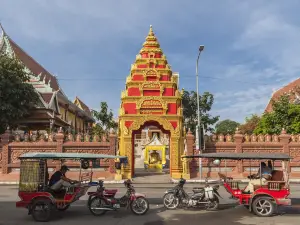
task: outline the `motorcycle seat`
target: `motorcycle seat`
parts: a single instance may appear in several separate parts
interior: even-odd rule
[[[105,192],[107,194],[113,194],[117,193],[118,190],[116,189],[106,189]]]

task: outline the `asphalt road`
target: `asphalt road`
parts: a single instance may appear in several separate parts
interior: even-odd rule
[[[93,216],[86,207],[86,195],[83,200],[75,203],[65,212],[58,212],[54,215],[53,220],[47,223],[50,225],[80,225],[84,224],[95,225],[103,224],[118,225],[180,225],[185,224],[192,225],[197,224],[206,225],[236,225],[245,224],[250,225],[254,224],[275,225],[298,225],[300,217],[300,185],[292,185],[292,193],[293,207],[285,207],[280,209],[280,215],[268,218],[259,218],[250,213],[242,206],[236,206],[228,205],[231,201],[226,197],[230,196],[224,190],[220,190],[220,194],[224,197],[224,201],[227,205],[222,205],[220,210],[213,212],[208,212],[202,209],[192,210],[165,210],[161,204],[161,197],[166,189],[174,185],[151,185],[151,189],[145,185],[135,185],[137,191],[147,194],[150,204],[150,209],[146,215],[142,216],[135,216],[130,210],[122,209],[116,212],[109,212],[105,215],[100,217]],[[37,223],[33,221],[31,216],[28,217],[26,209],[17,209],[14,202],[18,200],[17,191],[17,187],[11,186],[0,186],[0,225],[22,225],[20,224],[32,225]],[[186,184],[188,191],[196,184]],[[122,187],[122,185],[106,185],[107,188],[114,187]],[[125,192],[124,188],[120,188],[120,192],[119,196]]]

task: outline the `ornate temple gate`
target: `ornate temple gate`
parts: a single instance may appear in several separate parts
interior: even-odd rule
[[[134,171],[134,132],[138,130],[146,124],[151,125],[158,125],[170,133],[170,173],[173,178],[181,178],[182,167],[180,157],[183,153],[184,147],[183,120],[181,100],[183,92],[178,91],[178,75],[172,73],[170,66],[167,61],[154,34],[151,25],[150,30],[148,35],[139,54],[137,55],[135,63],[132,65],[130,74],[126,80],[126,90],[122,92],[121,99],[121,103],[119,115],[119,154],[128,157],[128,165],[122,169],[122,178],[132,178]]]

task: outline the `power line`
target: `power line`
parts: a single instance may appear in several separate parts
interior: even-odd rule
[[[99,78],[99,77],[97,78],[57,78],[58,80],[63,81],[78,81],[82,80],[84,81],[97,80],[101,81],[102,80],[113,81],[113,80],[117,81],[117,80],[126,82],[126,76],[125,78],[111,77],[105,77]],[[270,85],[272,84],[261,83],[251,82],[239,80],[234,79],[230,79],[231,82],[235,82],[249,84],[259,85],[266,86]],[[224,80],[228,80],[229,78],[216,77],[204,76],[200,76],[200,78],[207,79]],[[181,76],[180,78],[181,80],[188,79],[195,79],[195,76],[191,76],[187,75],[189,76]]]

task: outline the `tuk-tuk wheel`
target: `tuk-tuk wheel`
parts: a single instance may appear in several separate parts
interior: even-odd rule
[[[266,197],[258,197],[253,201],[252,205],[252,209],[255,215],[262,217],[268,217],[273,215],[275,209],[275,205],[272,198]]]
[[[51,201],[48,199],[36,199],[32,204],[31,209],[31,213],[34,220],[38,222],[47,222],[50,220],[53,209],[53,205]]]

